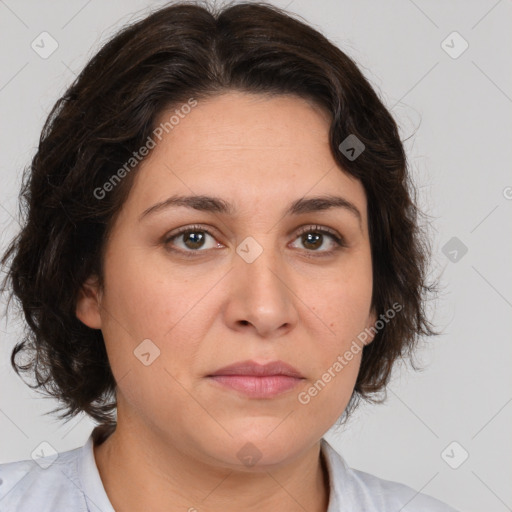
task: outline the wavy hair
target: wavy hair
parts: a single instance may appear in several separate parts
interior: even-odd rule
[[[12,350],[11,363],[16,373],[27,372],[36,380],[32,387],[58,399],[61,420],[83,412],[101,423],[115,424],[115,384],[101,331],[89,328],[76,318],[77,295],[86,279],[95,274],[103,284],[103,251],[111,228],[133,182],[136,167],[110,193],[99,199],[95,193],[152,134],[157,118],[165,109],[182,104],[189,98],[206,99],[230,90],[264,94],[296,95],[311,100],[331,114],[329,141],[333,156],[344,171],[361,181],[367,197],[369,230],[373,270],[372,306],[379,317],[398,303],[403,307],[363,350],[360,369],[346,416],[362,398],[378,403],[376,394],[387,386],[395,361],[411,355],[421,335],[436,334],[425,313],[426,295],[435,288],[427,283],[428,241],[418,221],[421,213],[416,206],[405,153],[396,123],[354,61],[306,22],[270,4],[251,2],[231,4],[220,9],[187,2],[169,4],[124,27],[97,52],[52,109],[44,125],[35,155],[24,173],[19,199],[23,227],[10,243],[1,260],[7,271],[0,290],[9,290],[9,305],[14,297],[26,324],[23,338]],[[353,134],[365,145],[365,151],[351,161],[339,149],[340,143]],[[17,360],[25,353],[25,365]]]

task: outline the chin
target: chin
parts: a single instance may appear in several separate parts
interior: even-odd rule
[[[249,418],[253,422],[249,428],[227,429],[232,435],[228,441],[224,435],[222,440],[213,440],[209,450],[212,457],[219,463],[234,470],[251,471],[251,472],[266,471],[289,463],[302,452],[309,449],[314,443],[308,434],[298,438],[296,433],[283,425],[278,426],[279,422],[274,417],[260,423]],[[211,453],[212,445],[216,447],[215,453]]]

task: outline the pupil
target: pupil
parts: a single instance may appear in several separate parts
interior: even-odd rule
[[[322,235],[319,234],[309,233],[305,235],[306,239],[306,243],[310,244],[311,243],[313,244],[315,248],[322,244],[320,243],[319,245],[318,242],[321,238]],[[312,240],[314,237],[316,240]]]
[[[190,248],[197,248],[201,246],[204,238],[204,234],[196,232],[192,232],[187,234],[186,233],[187,240],[192,240],[191,244],[192,246],[190,247],[190,244],[187,244]]]

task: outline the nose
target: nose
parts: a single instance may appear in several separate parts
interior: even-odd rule
[[[285,268],[285,264],[276,252],[270,248],[266,248],[252,261],[241,252],[234,257],[234,267],[229,274],[229,301],[225,310],[226,320],[230,328],[239,331],[245,331],[252,330],[261,337],[272,338],[281,336],[294,328],[298,321],[297,301],[299,300],[294,290],[290,271]]]

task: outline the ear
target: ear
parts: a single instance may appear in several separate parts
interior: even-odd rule
[[[92,276],[85,281],[80,290],[76,306],[76,315],[79,320],[87,326],[94,329],[101,329],[101,317],[100,313],[101,299],[101,293],[99,284],[99,280],[97,276]]]
[[[368,336],[364,343],[365,346],[370,344],[373,340],[376,334],[375,325],[375,324],[377,320],[377,315],[374,309],[372,309],[368,317],[368,319],[366,329],[367,327],[366,332]]]

